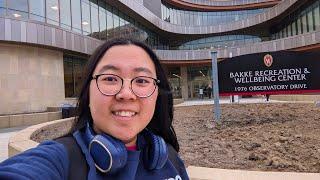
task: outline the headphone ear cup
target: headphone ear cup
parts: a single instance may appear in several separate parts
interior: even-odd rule
[[[95,163],[96,168],[102,172],[112,174],[116,172],[120,169],[124,167],[127,161],[127,151],[125,145],[119,140],[112,138],[112,137],[105,134],[101,134],[103,135],[96,135],[91,141],[89,145],[89,151]]]
[[[147,131],[143,133],[144,135],[145,140],[148,142],[146,146],[143,151],[143,161],[146,168],[150,170],[159,169],[161,169],[165,164],[168,158],[168,151],[167,146],[165,142],[162,137],[156,135],[146,130]]]

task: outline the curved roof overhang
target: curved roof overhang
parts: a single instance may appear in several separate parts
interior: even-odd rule
[[[242,46],[225,48],[226,49],[208,50],[156,50],[157,54],[164,64],[188,64],[211,63],[211,51],[217,51],[217,55],[218,59],[222,60],[226,58],[234,57],[244,55],[265,52],[271,52],[287,50],[298,51],[320,51],[320,30],[304,34],[289,37],[275,40],[256,43],[250,43]]]
[[[190,10],[205,11],[227,11],[240,10],[253,9],[268,8],[277,5],[282,0],[268,0],[258,1],[260,2],[255,1],[252,3],[244,3],[240,4],[233,1],[225,1],[227,2],[231,2],[228,4],[217,1],[214,1],[217,3],[213,4],[208,3],[204,4],[202,4],[190,1],[180,0],[162,0],[165,2],[178,8]]]
[[[121,9],[125,9],[129,14],[136,17],[137,19],[142,20],[148,25],[153,26],[153,29],[162,31],[167,36],[176,36],[188,34],[189,35],[200,35],[217,34],[221,34],[249,28],[257,26],[261,26],[263,23],[267,23],[272,20],[280,16],[285,14],[285,12],[291,10],[308,0],[283,0],[278,4],[269,9],[262,13],[240,20],[227,23],[207,26],[187,26],[172,24],[161,19],[154,14],[140,3],[137,3],[131,0],[119,0],[112,3],[115,4]]]

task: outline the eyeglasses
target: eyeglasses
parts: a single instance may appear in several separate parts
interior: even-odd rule
[[[123,86],[124,80],[124,79],[117,75],[113,74],[98,74],[91,78],[96,80],[96,84],[100,92],[104,95],[108,96],[112,96],[118,94],[121,90]],[[143,76],[139,76],[132,79],[131,78],[130,85],[130,90],[137,96],[141,98],[149,97],[150,96],[154,93],[157,86],[160,82],[160,80],[151,77]]]

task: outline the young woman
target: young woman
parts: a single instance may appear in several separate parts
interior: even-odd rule
[[[79,96],[77,121],[70,136],[63,137],[53,141],[45,141],[35,148],[22,153],[5,161],[0,164],[0,179],[134,179],[189,179],[182,160],[178,157],[179,145],[172,125],[173,111],[173,101],[168,82],[165,74],[156,55],[149,47],[142,43],[131,39],[116,39],[105,43],[96,50],[89,60],[86,71],[84,85]]]

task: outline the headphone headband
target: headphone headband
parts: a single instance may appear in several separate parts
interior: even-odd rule
[[[108,173],[113,174],[126,165],[128,153],[126,148],[123,142],[113,137],[106,134],[97,134],[96,136],[93,130],[88,123],[84,133],[84,140],[88,147],[90,155],[91,155],[95,163],[96,168],[100,171],[104,173]],[[154,134],[150,130],[145,129],[139,134],[137,143],[139,150],[141,147],[143,162],[144,166],[149,170],[160,169],[164,166],[168,158],[168,150],[165,141],[161,137]]]

